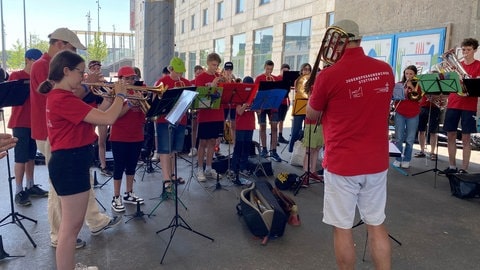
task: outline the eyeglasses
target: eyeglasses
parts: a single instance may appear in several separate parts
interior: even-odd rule
[[[78,68],[74,68],[74,70],[77,70],[83,77],[84,71]]]

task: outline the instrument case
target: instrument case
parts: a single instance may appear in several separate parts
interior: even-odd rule
[[[479,197],[480,195],[480,173],[468,174],[461,174],[458,173],[454,174],[448,174],[449,181],[452,195],[461,199]]]

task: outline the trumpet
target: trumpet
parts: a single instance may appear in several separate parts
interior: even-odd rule
[[[134,100],[133,104],[139,107],[145,114],[150,110],[150,105],[148,101],[148,97],[144,96],[144,94],[155,94],[160,98],[167,89],[168,88],[161,83],[157,86],[153,87],[147,87],[131,85],[127,85],[126,89],[135,92],[132,94],[127,94],[126,97],[129,100]],[[84,83],[90,90],[94,94],[106,98],[115,98],[114,86],[113,84],[103,83]]]

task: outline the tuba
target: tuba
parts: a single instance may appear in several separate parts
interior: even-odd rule
[[[319,66],[321,60],[322,60],[329,65],[332,65],[338,61],[342,56],[346,46],[348,42],[348,33],[338,27],[332,26],[327,28],[323,38],[322,43],[311,73],[309,78],[305,83],[305,92],[309,94],[314,83]]]

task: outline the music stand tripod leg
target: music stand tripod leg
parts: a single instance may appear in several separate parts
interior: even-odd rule
[[[178,197],[178,181],[174,181],[174,190],[173,190],[175,201],[175,214],[168,226],[156,232],[157,234],[166,230],[171,229],[170,237],[165,250],[162,256],[161,263],[162,264],[173,238],[177,228],[181,227],[210,240],[211,240],[213,243],[214,239],[206,235],[192,229],[186,222],[178,213],[178,203],[181,202],[183,206],[183,204]],[[175,171],[175,175],[177,175],[177,160],[175,152],[174,167]]]
[[[5,158],[7,163],[7,173],[9,186],[10,204],[10,213],[0,221],[0,227],[4,226],[8,224],[15,224],[21,228],[24,232],[34,248],[36,248],[36,244],[21,222],[21,219],[26,219],[36,224],[37,220],[30,218],[19,213],[15,211],[12,182],[15,177],[12,176],[12,173],[10,167],[9,152],[7,149]],[[4,119],[4,111],[0,107],[0,119],[3,123],[3,132],[6,133],[6,127]],[[11,220],[4,224],[1,224],[5,221],[11,217]]]

